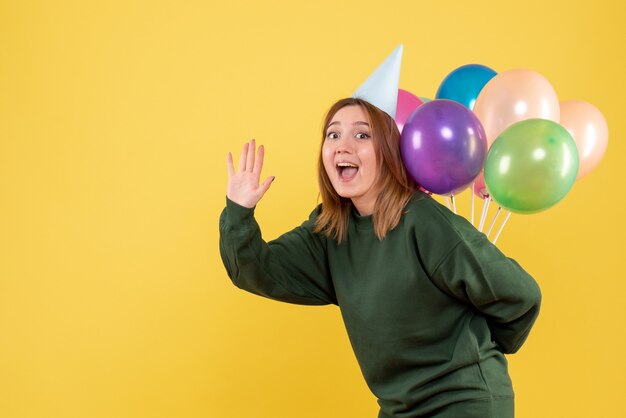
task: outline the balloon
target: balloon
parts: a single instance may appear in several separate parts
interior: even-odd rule
[[[562,102],[560,106],[560,123],[572,136],[576,143],[579,155],[579,168],[577,179],[579,179],[593,170],[602,158],[606,150],[608,143],[608,126],[602,114],[596,107],[589,103],[581,101],[573,101],[568,101]]]
[[[479,173],[483,165],[487,150],[485,135],[480,122],[471,111],[459,103],[448,100],[434,100],[420,106],[411,114],[404,127],[401,139],[401,153],[408,172],[417,183],[430,192],[443,195],[456,193],[466,188]]]
[[[427,194],[432,195],[432,192],[429,191],[420,186],[419,187],[419,191]]]
[[[403,128],[406,121],[413,111],[423,103],[418,97],[407,91],[402,89],[398,89],[398,97],[395,120],[397,125],[401,134]]]
[[[453,100],[462,104],[472,110],[480,92],[488,81],[494,77],[497,73],[489,67],[477,64],[469,64],[460,67],[449,73],[440,85],[436,94],[436,99],[446,99]]]
[[[419,99],[424,103],[432,101],[432,99],[420,96],[419,95]]]
[[[486,187],[484,176],[484,171],[481,171],[478,176],[474,179],[473,193],[480,198],[483,199],[487,198],[489,195],[488,191]]]
[[[491,145],[502,131],[513,124],[526,119],[539,118],[559,122],[559,102],[555,91],[546,78],[540,74],[526,69],[515,69],[501,72],[490,80],[479,93],[473,111],[482,123],[486,133],[488,144]]]
[[[555,122],[542,119],[530,119],[513,124],[498,137],[489,150],[485,163],[484,172],[487,189],[492,198],[501,206],[517,213],[535,213],[546,209],[558,203],[569,191],[575,181],[579,166],[578,155],[575,142],[567,130]]]

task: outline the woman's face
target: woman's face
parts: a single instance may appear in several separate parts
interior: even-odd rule
[[[350,105],[342,108],[334,115],[326,129],[326,134],[322,149],[322,156],[325,169],[335,190],[341,197],[350,198],[361,215],[368,215],[372,213],[378,192],[375,186],[378,175],[377,159],[373,143],[372,132],[369,122],[361,106],[355,105]]]

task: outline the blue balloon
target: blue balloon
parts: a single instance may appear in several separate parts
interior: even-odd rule
[[[489,67],[477,64],[469,64],[459,67],[448,74],[441,84],[436,94],[436,99],[446,99],[455,101],[462,104],[471,110],[473,110],[474,105],[480,92],[490,79],[494,77],[497,73]]]

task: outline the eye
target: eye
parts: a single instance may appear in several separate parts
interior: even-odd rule
[[[339,137],[337,133],[333,131],[327,133],[326,138],[331,139],[337,139]]]
[[[356,135],[358,139],[366,139],[370,138],[370,135],[366,133],[362,132],[358,133],[356,134],[358,135]]]

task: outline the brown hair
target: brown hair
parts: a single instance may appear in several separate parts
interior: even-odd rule
[[[356,98],[344,98],[332,105],[326,115],[322,131],[322,147],[324,143],[328,126],[336,112],[346,106],[361,106],[369,120],[371,126],[373,145],[376,153],[378,165],[378,177],[375,186],[379,191],[374,207],[373,214],[374,232],[379,240],[383,239],[388,231],[394,228],[399,224],[404,208],[417,188],[416,184],[410,179],[403,164],[400,151],[400,133],[395,122],[389,115],[366,101]],[[318,179],[322,204],[322,210],[315,223],[315,231],[333,238],[340,243],[347,238],[349,216],[352,209],[352,203],[350,199],[339,196],[332,185],[323,163],[321,147],[318,162]]]

